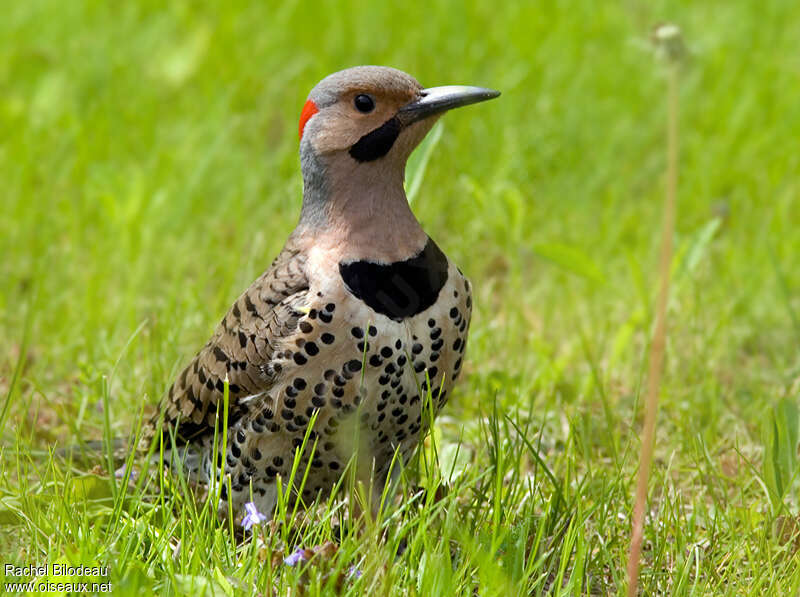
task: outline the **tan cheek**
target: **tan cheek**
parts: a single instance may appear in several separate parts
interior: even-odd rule
[[[331,122],[321,131],[319,131],[312,141],[315,151],[321,154],[330,153],[348,147],[357,141],[358,137],[354,128],[350,123],[344,122]]]
[[[366,117],[362,117],[342,106],[337,106],[329,110],[325,127],[317,133],[313,142],[314,148],[317,152],[322,154],[349,148],[363,136],[382,125],[396,114],[397,107],[384,104]]]

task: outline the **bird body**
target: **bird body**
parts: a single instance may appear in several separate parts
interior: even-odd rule
[[[330,491],[355,453],[378,481],[386,481],[396,453],[406,462],[434,415],[443,406],[462,367],[472,306],[470,283],[422,229],[408,205],[403,186],[406,159],[444,110],[498,95],[482,88],[435,88],[427,91],[406,73],[383,67],[355,67],[329,76],[313,89],[301,114],[300,129],[304,198],[299,224],[272,265],[235,302],[205,346],[176,379],[147,428],[146,444],[161,430],[168,452],[174,437],[183,470],[192,480],[207,484],[224,457],[231,488],[221,487],[223,497],[238,511],[253,500],[260,511],[270,514],[276,502],[276,477],[288,478],[296,452],[307,438],[300,462],[310,470],[301,492],[304,500]],[[213,457],[213,441],[226,378],[229,384],[227,452]]]

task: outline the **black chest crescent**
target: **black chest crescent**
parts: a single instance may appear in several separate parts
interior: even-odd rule
[[[364,260],[339,264],[340,275],[349,291],[375,311],[397,321],[416,315],[431,306],[436,300],[448,277],[448,259],[430,237],[423,250],[417,255],[409,259],[389,264],[381,264]]]

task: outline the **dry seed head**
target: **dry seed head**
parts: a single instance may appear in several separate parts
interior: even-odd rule
[[[652,30],[651,35],[651,39],[654,44],[659,55],[670,63],[675,64],[680,63],[686,55],[686,51],[681,30],[676,24],[666,22],[657,24]]]

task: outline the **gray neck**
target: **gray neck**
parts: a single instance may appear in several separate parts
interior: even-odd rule
[[[303,204],[297,231],[327,239],[331,244],[346,248],[346,252],[376,261],[392,261],[407,258],[417,253],[424,247],[427,237],[409,207],[403,184],[405,161],[382,158],[372,162],[357,162],[346,151],[320,157],[307,147],[300,150],[304,185]]]
[[[331,194],[331,190],[327,180],[326,168],[323,162],[311,148],[309,142],[302,142],[300,154],[303,183],[303,200],[299,223],[298,227],[317,227],[324,226],[327,220],[326,210],[327,200]]]

